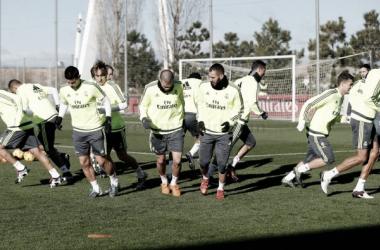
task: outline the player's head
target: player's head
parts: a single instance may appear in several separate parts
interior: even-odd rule
[[[112,66],[108,65],[106,65],[107,71],[107,80],[112,80],[114,72],[114,68]]]
[[[91,74],[94,80],[100,85],[104,85],[107,81],[107,69],[106,65],[103,61],[99,60],[97,60],[94,64],[91,70]]]
[[[359,73],[362,78],[365,78],[368,73],[371,69],[371,68],[369,64],[363,64],[359,66]]]
[[[72,66],[70,66],[65,69],[64,75],[68,85],[72,88],[76,88],[80,83],[80,76],[79,71],[76,67]]]
[[[224,68],[221,64],[217,63],[215,64],[213,64],[209,69],[209,75],[210,81],[213,86],[216,86],[224,77]]]
[[[9,81],[8,86],[9,90],[13,93],[16,94],[17,88],[23,84],[18,80],[17,79],[13,79]]]
[[[199,73],[195,72],[191,73],[188,77],[189,78],[202,79],[201,75]]]
[[[172,71],[167,69],[165,69],[161,71],[159,75],[159,80],[164,91],[166,92],[171,91],[172,88],[174,84],[174,75]]]
[[[340,89],[342,94],[348,94],[350,90],[353,85],[354,81],[354,77],[347,71],[343,71],[338,77],[338,89]]]
[[[252,65],[250,74],[253,73],[257,72],[257,75],[258,73],[260,77],[263,77],[265,75],[266,69],[266,63],[260,60],[257,60],[253,62]]]

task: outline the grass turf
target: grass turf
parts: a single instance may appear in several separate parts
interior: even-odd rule
[[[311,171],[304,175],[305,189],[281,187],[281,179],[304,157],[307,147],[305,133],[296,131],[296,123],[286,121],[256,120],[250,121],[249,125],[257,141],[257,145],[237,166],[237,173],[241,181],[236,183],[230,182],[226,185],[226,200],[216,200],[216,186],[210,186],[208,195],[204,196],[199,191],[201,178],[198,165],[196,171],[190,170],[184,156],[179,184],[183,196],[162,195],[160,189],[160,179],[155,166],[155,156],[149,151],[148,140],[149,132],[143,129],[136,117],[126,116],[128,151],[149,175],[144,191],[135,191],[136,173],[119,161],[113,152],[113,158],[117,165],[119,179],[122,189],[116,198],[105,196],[90,200],[86,197],[91,186],[82,173],[73,149],[71,134],[70,116],[65,116],[62,132],[57,130],[56,145],[58,149],[71,155],[71,169],[77,181],[72,185],[63,185],[52,189],[48,187],[49,174],[39,162],[24,163],[31,168],[30,174],[19,184],[14,184],[15,170],[9,163],[1,163],[0,185],[1,199],[0,249],[168,249],[237,247],[241,249],[282,247],[288,250],[298,244],[312,248],[323,246],[329,241],[352,247],[375,240],[379,229],[380,216],[377,210],[380,202],[379,188],[380,174],[378,162],[374,167],[365,186],[367,192],[376,199],[368,200],[351,198],[351,193],[357,182],[361,167],[357,166],[341,174],[333,180],[329,188],[329,196],[324,195],[320,187],[319,174],[322,169]],[[354,153],[351,141],[351,130],[348,124],[336,124],[329,139],[334,150],[336,160],[332,168]],[[184,155],[191,147],[195,139],[186,134]],[[106,234],[112,237],[104,239],[88,239],[88,234]],[[108,186],[110,180],[97,178],[104,191]],[[230,157],[234,156],[241,144],[239,140]],[[5,129],[1,122],[1,132]]]

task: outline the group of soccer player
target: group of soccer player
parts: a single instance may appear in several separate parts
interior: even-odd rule
[[[117,158],[136,171],[137,177],[137,190],[143,189],[148,175],[140,167],[136,159],[127,153],[125,122],[119,111],[127,108],[126,100],[118,85],[112,81],[113,68],[98,59],[91,69],[92,79],[83,80],[77,68],[71,65],[64,70],[66,85],[59,90],[37,84],[24,84],[15,79],[9,82],[9,92],[0,90],[1,117],[8,127],[0,137],[0,155],[17,169],[16,183],[20,183],[31,170],[11,155],[8,149],[20,148],[24,151],[29,150],[51,174],[50,187],[55,187],[65,181],[73,183],[68,154],[59,152],[54,146],[56,130],[61,130],[63,119],[69,108],[72,120],[74,149],[84,174],[92,187],[88,198],[95,198],[107,194],[111,197],[116,197],[121,188],[110,151],[115,150]],[[200,191],[203,195],[207,195],[214,171],[218,171],[216,199],[225,199],[224,189],[228,174],[233,180],[238,181],[235,169],[238,162],[256,145],[256,141],[247,124],[252,111],[266,120],[269,115],[259,107],[258,97],[260,89],[260,83],[266,72],[266,63],[260,60],[252,62],[251,72],[234,82],[229,81],[221,64],[216,63],[209,68],[208,81],[202,81],[201,74],[194,72],[181,81],[175,81],[173,72],[167,69],[160,71],[158,78],[145,86],[139,105],[139,114],[143,127],[150,130],[150,150],[156,154],[156,165],[161,181],[161,193],[180,197],[181,193],[178,181],[180,176],[185,134],[188,130],[195,139],[193,146],[185,155],[192,170],[196,169],[194,154],[199,153],[198,163],[201,174]],[[364,185],[373,166],[379,155],[378,134],[374,121],[380,110],[380,105],[377,101],[380,93],[380,69],[371,70],[367,64],[360,67],[362,79],[354,84],[354,77],[346,71],[339,74],[337,86],[307,100],[302,107],[297,128],[300,132],[305,129],[308,141],[308,151],[304,160],[300,162],[281,181],[284,186],[295,187],[305,187],[301,175],[309,170],[331,165],[334,161],[333,150],[327,138],[335,122],[345,122],[351,124],[356,155],[349,158],[333,169],[321,172],[321,189],[327,194],[328,185],[336,175],[359,164],[363,164],[362,173],[351,196],[359,198],[374,198],[365,192]],[[108,176],[110,181],[109,188],[103,191],[97,180],[97,165],[101,170],[101,176]],[[348,115],[342,116],[340,112],[344,97],[349,94],[350,110]],[[231,150],[239,139],[244,143],[232,161],[228,162]],[[166,154],[169,149],[169,175],[166,175]],[[33,121],[25,114],[28,108],[33,112]],[[60,168],[62,175],[51,165],[49,158]],[[53,95],[56,107],[52,105],[48,99],[49,94]],[[38,126],[38,136],[34,135],[34,124]],[[43,149],[47,152],[47,156],[42,153]],[[311,110],[315,112],[310,119]]]

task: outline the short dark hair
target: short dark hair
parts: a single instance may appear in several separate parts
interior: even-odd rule
[[[114,72],[114,68],[112,66],[108,65],[106,65],[107,70],[109,69],[113,70],[111,71]]]
[[[369,72],[371,69],[371,68],[369,64],[363,64],[358,67],[360,68],[366,68]]]
[[[103,74],[107,75],[107,69],[106,65],[103,61],[99,60],[97,60],[94,64],[92,68],[91,69],[91,73],[92,77],[94,77],[97,70],[101,70]]]
[[[76,67],[72,66],[70,66],[66,68],[64,73],[65,79],[78,79],[80,75],[79,72],[79,71]]]
[[[16,79],[11,79],[13,80],[10,80],[8,84],[8,88],[10,89],[14,86],[16,85],[20,85],[22,83],[20,81]]]
[[[224,68],[221,64],[217,63],[213,64],[209,69],[209,72],[214,71],[215,71],[220,74],[224,74]]]
[[[347,71],[343,71],[338,77],[338,86],[344,81],[351,79],[354,83],[354,77]]]
[[[253,71],[255,71],[259,68],[266,68],[266,63],[261,60],[255,60],[257,61],[253,61],[251,69]]]
[[[194,72],[192,73],[187,77],[190,78],[202,79],[201,75],[199,74],[200,73]]]

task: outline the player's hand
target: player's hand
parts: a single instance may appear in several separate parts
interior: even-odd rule
[[[59,116],[58,115],[55,122],[55,126],[57,130],[61,130],[62,128],[62,122],[63,118]]]
[[[106,116],[105,122],[103,124],[105,131],[105,132],[107,135],[111,133],[112,129],[111,121],[111,117],[110,116]]]
[[[230,128],[230,125],[228,121],[227,121],[222,124],[220,125],[223,127],[222,130],[223,133],[228,132]]]
[[[198,122],[197,127],[198,127],[198,131],[201,136],[203,136],[205,131],[205,125],[203,121],[199,121],[201,122]]]
[[[150,125],[151,120],[145,117],[142,119],[143,128],[144,127],[146,129],[151,129],[151,123]]]
[[[261,115],[262,119],[266,120],[268,118],[268,114],[264,111],[263,112]]]
[[[98,108],[99,115],[100,114],[105,114],[105,109],[103,108]]]
[[[59,111],[60,106],[58,105],[55,106],[55,107],[57,111],[58,113]]]
[[[300,132],[304,130],[305,126],[305,122],[301,121],[300,120],[297,126],[298,131],[300,131]]]
[[[346,116],[342,118],[343,123],[350,123],[351,117],[350,116]]]

